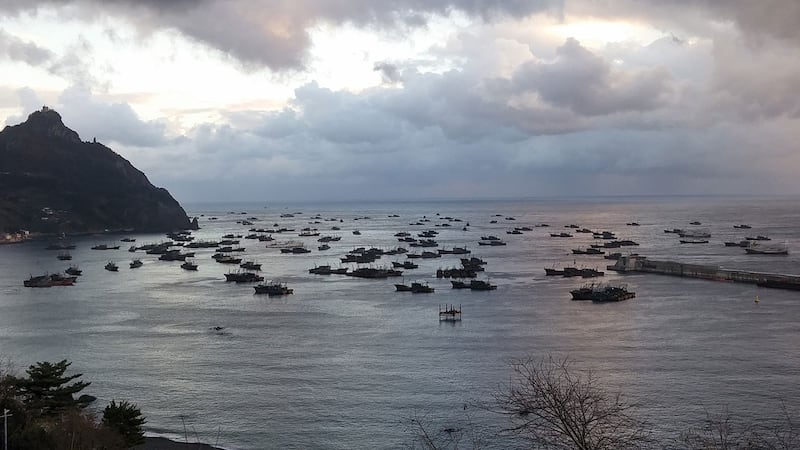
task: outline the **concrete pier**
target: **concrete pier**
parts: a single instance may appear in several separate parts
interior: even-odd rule
[[[728,269],[723,269],[718,266],[680,263],[681,262],[651,260],[644,256],[636,255],[620,257],[614,265],[607,266],[607,270],[612,270],[622,273],[634,272],[641,273],[650,273],[722,281],[729,281],[753,284],[764,287],[794,290],[800,290],[800,275],[791,275]]]

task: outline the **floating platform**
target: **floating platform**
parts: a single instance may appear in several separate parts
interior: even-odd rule
[[[445,321],[450,322],[461,321],[461,304],[456,309],[455,305],[443,305],[445,306],[439,305],[439,321]]]
[[[615,264],[607,266],[607,270],[611,270],[623,273],[652,273],[666,275],[722,281],[730,281],[744,283],[755,284],[762,287],[792,290],[800,290],[800,275],[792,275],[720,268],[719,266],[683,263],[677,262],[652,260],[640,255],[621,256]]]

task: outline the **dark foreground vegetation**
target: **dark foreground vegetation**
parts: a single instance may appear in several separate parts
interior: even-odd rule
[[[760,418],[739,419],[726,412],[718,416],[708,414],[704,422],[665,442],[656,439],[651,432],[653,426],[636,415],[639,405],[626,401],[622,394],[611,394],[599,386],[597,379],[592,372],[574,370],[567,359],[559,360],[549,357],[539,360],[530,359],[513,362],[511,382],[496,391],[493,400],[487,404],[474,405],[482,411],[497,414],[505,418],[506,428],[494,430],[466,415],[462,423],[440,425],[419,417],[410,418],[408,425],[415,438],[412,448],[422,448],[428,450],[498,448],[495,441],[501,437],[505,448],[511,441],[514,448],[600,450],[657,449],[722,450],[779,450],[800,449],[800,433],[789,410],[782,404],[778,420],[765,421]]]
[[[111,400],[99,417],[86,408],[96,399],[88,395],[78,395],[91,383],[79,380],[82,374],[66,374],[71,363],[64,360],[57,362],[40,362],[27,368],[26,376],[16,377],[5,367],[0,367],[0,411],[8,412],[8,448],[18,450],[51,449],[55,450],[124,449],[131,448],[144,442],[142,425],[146,422],[138,407],[128,402]]]
[[[792,414],[783,404],[779,421],[739,420],[727,412],[720,416],[708,415],[704,422],[668,442],[661,442],[654,438],[651,425],[637,416],[638,405],[627,401],[621,394],[610,394],[600,386],[592,372],[574,370],[567,359],[559,360],[549,357],[538,360],[530,359],[513,362],[511,380],[498,390],[490,402],[477,405],[481,410],[504,418],[505,427],[496,431],[467,417],[464,423],[439,425],[418,417],[408,420],[414,439],[412,447],[435,450],[498,448],[496,440],[501,436],[504,447],[547,449],[609,450],[641,449],[740,450],[787,450],[800,448],[800,433],[794,423]],[[88,408],[96,398],[80,393],[91,383],[80,380],[82,374],[66,374],[71,363],[63,360],[58,362],[40,362],[28,367],[25,376],[16,376],[4,365],[0,365],[0,411],[8,414],[8,448],[18,450],[111,450],[137,448],[168,449],[213,447],[153,439],[146,446],[142,427],[146,421],[138,407],[130,402],[111,400],[99,417]]]

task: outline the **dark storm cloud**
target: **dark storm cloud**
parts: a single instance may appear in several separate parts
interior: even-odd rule
[[[375,62],[373,71],[374,70],[380,73],[384,82],[387,83],[396,83],[400,81],[400,74],[399,69],[396,65],[386,62]]]
[[[519,68],[513,76],[512,83],[514,88],[523,91],[533,91],[538,93],[543,100],[555,106],[568,108],[581,115],[603,115],[617,112],[653,110],[659,106],[670,91],[670,75],[665,69],[657,67],[632,73],[614,71],[610,62],[594,54],[580,45],[576,39],[568,38],[566,43],[557,49],[557,59],[552,62],[530,62]]]
[[[678,1],[678,7],[690,6],[695,3],[703,4],[712,12],[711,17],[725,17],[736,22],[743,31],[757,35],[761,35],[800,42],[800,3],[795,0],[761,0],[757,1],[745,0],[706,0],[699,2],[692,2],[688,0]]]
[[[0,27],[0,59],[8,59],[12,61],[19,61],[34,66],[42,64],[51,60],[54,55],[50,50],[41,47],[32,42],[28,42],[23,40],[18,37],[8,33]]]
[[[89,56],[92,51],[92,46],[84,37],[78,36],[74,43],[68,46],[62,54],[58,55],[49,49],[41,47],[32,42],[24,41],[0,28],[0,59],[7,59],[13,61],[23,62],[29,65],[40,67],[67,80],[72,84],[78,84],[86,86],[99,84],[90,74],[91,65],[89,61]]]
[[[425,25],[427,16],[431,14],[447,15],[454,11],[460,11],[487,19],[505,15],[522,16],[545,10],[558,10],[560,0],[511,1],[493,0],[356,0],[341,2],[322,0],[290,0],[263,2],[256,0],[196,0],[164,1],[114,0],[110,1],[88,0],[50,0],[28,1],[11,0],[0,4],[0,12],[14,14],[25,11],[34,11],[42,7],[59,7],[70,12],[71,17],[85,20],[108,13],[123,17],[142,30],[174,29],[195,40],[232,56],[247,66],[265,66],[275,69],[301,68],[310,43],[309,29],[316,24],[326,22],[337,23],[372,24],[388,27],[416,27]]]
[[[728,118],[738,116],[749,121],[765,120],[783,116],[800,118],[800,104],[796,97],[797,86],[800,86],[800,61],[796,57],[799,50],[797,46],[761,45],[756,47],[745,45],[734,39],[717,38],[713,50],[714,64],[711,85],[710,106],[717,114]]]
[[[593,0],[416,0],[355,0],[336,2],[321,0],[290,0],[263,2],[256,0],[181,0],[169,1],[147,0],[5,0],[0,5],[0,12],[11,14],[36,10],[42,7],[54,7],[69,11],[70,17],[87,19],[109,13],[125,18],[143,30],[174,29],[189,37],[228,54],[249,66],[267,66],[274,69],[301,68],[310,42],[308,31],[313,25],[323,22],[365,24],[389,27],[423,27],[429,14],[448,15],[456,10],[488,21],[507,16],[520,18],[534,13],[547,12],[558,17],[572,12],[607,18],[642,19],[668,30],[677,25],[697,31],[706,31],[710,20],[720,22],[731,21],[746,33],[756,38],[764,36],[800,42],[800,2],[793,0],[644,0],[597,1]]]
[[[771,37],[800,43],[800,29],[797,25],[800,21],[800,3],[795,0],[602,0],[566,0],[566,14],[586,15],[610,19],[638,19],[670,31],[676,27],[702,33],[709,32],[714,26],[727,22],[735,24],[738,29],[753,37]]]

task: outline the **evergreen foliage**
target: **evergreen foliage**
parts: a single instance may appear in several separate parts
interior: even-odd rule
[[[136,406],[127,402],[112,402],[106,410],[102,422],[90,411],[84,408],[96,398],[89,395],[76,396],[91,383],[78,380],[83,374],[65,375],[71,364],[66,359],[58,362],[40,362],[27,368],[26,377],[17,377],[0,362],[0,410],[8,409],[11,415],[8,420],[8,443],[11,450],[121,450],[130,448],[144,441],[141,427],[145,420]]]
[[[54,416],[72,408],[83,408],[88,405],[83,401],[75,399],[74,395],[90,385],[90,382],[77,381],[69,383],[80,378],[83,374],[64,375],[71,364],[66,359],[55,363],[41,361],[27,369],[28,378],[19,379],[16,384],[25,405],[34,415],[43,416]]]
[[[109,428],[116,431],[123,439],[126,445],[130,447],[140,444],[144,442],[144,434],[142,426],[147,421],[141,414],[140,409],[134,404],[124,401],[117,403],[113,399],[110,404],[104,409],[102,423]]]

